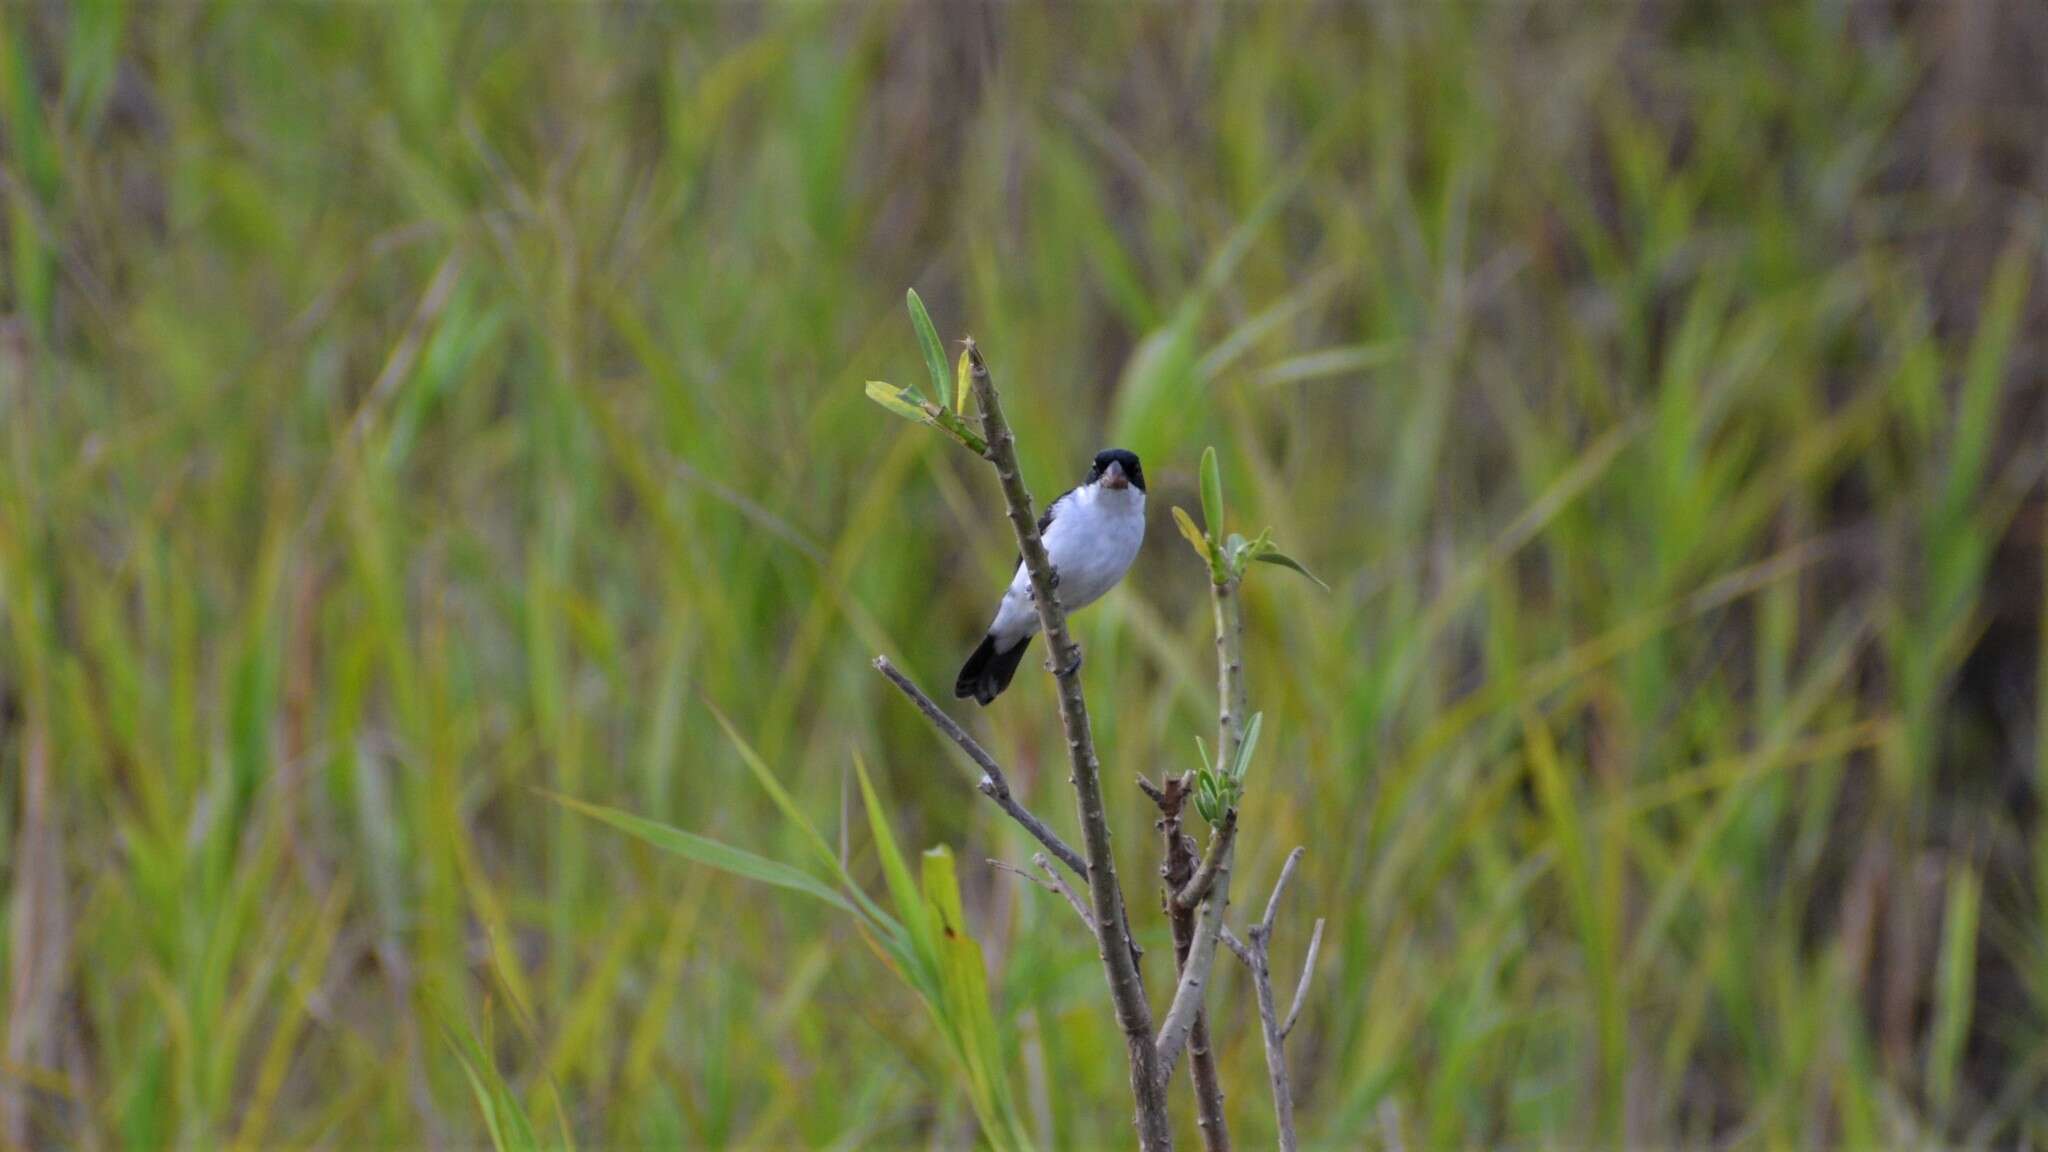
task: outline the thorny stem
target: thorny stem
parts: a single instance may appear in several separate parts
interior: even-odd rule
[[[1116,876],[1110,828],[1101,788],[1100,773],[1080,677],[1080,651],[1068,632],[1065,612],[1057,598],[1052,564],[1037,530],[1035,511],[1017,462],[1014,438],[1001,409],[1000,399],[977,347],[967,341],[972,383],[989,460],[997,472],[1011,525],[1030,581],[1035,606],[1050,649],[1083,837],[1089,898],[1101,956],[1120,1028],[1125,1035],[1140,1147],[1148,1152],[1173,1148],[1164,1077],[1152,1034],[1151,1017],[1128,928],[1122,892]]]

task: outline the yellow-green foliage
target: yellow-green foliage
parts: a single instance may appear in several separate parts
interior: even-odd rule
[[[1131,1133],[1126,1073],[1095,954],[1058,900],[985,866],[1032,850],[868,662],[879,652],[936,688],[971,646],[1015,555],[984,463],[863,397],[865,380],[919,381],[917,419],[958,420],[958,377],[903,318],[907,284],[948,339],[972,332],[995,372],[1041,503],[1112,443],[1140,453],[1151,486],[1152,540],[1125,586],[1077,618],[1121,866],[1158,1001],[1170,945],[1150,887],[1155,833],[1133,775],[1191,768],[1216,712],[1207,577],[1175,538],[1170,507],[1199,508],[1199,453],[1215,444],[1237,526],[1263,528],[1332,590],[1277,572],[1245,582],[1246,663],[1264,726],[1235,863],[1241,891],[1264,891],[1289,848],[1310,845],[1293,902],[1329,920],[1320,977],[1291,1047],[1304,1142],[1422,1146],[2041,1142],[2048,844],[2034,829],[2039,534],[2008,530],[2038,515],[2042,233],[1993,193],[2042,164],[2037,76],[2010,85],[1936,52],[1980,41],[2038,61],[2015,16],[1978,38],[1874,4],[1268,3],[1213,6],[77,3],[0,5],[0,881],[7,895],[0,1135],[36,1146],[807,1146],[1120,1145]],[[972,723],[1035,809],[1073,836],[1048,678],[1032,669]],[[1244,1147],[1270,1142],[1261,1047],[1244,976],[1224,960],[1210,1003],[1232,1121]],[[1312,921],[1289,912],[1275,947],[1284,990]]]

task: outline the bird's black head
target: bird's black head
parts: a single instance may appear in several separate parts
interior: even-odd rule
[[[1113,448],[1103,450],[1096,455],[1086,483],[1105,482],[1108,487],[1121,488],[1127,484],[1143,492],[1147,489],[1140,461],[1136,454],[1124,449]]]

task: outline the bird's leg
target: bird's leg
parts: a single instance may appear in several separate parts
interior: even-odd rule
[[[1051,566],[1048,571],[1047,581],[1049,588],[1056,590],[1060,585],[1061,580],[1059,569],[1055,566]]]

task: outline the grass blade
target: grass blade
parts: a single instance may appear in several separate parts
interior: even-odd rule
[[[833,887],[807,872],[700,835],[638,817],[624,811],[549,792],[541,792],[555,802],[571,810],[611,826],[664,851],[744,879],[748,879],[804,894],[852,913],[855,907]]]

